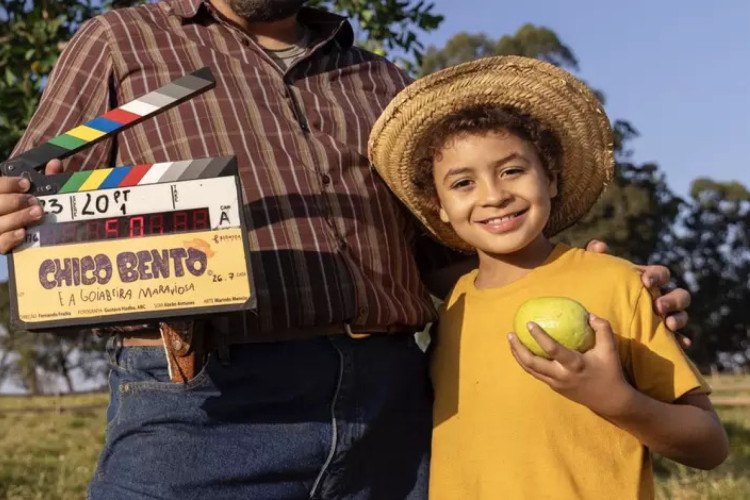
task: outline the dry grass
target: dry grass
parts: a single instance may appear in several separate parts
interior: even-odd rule
[[[29,398],[25,397],[0,397],[0,499],[84,499],[86,486],[93,473],[98,453],[104,438],[106,395],[85,395],[79,396]],[[750,406],[717,406],[730,438],[731,454],[726,463],[711,472],[695,471],[661,458],[656,459],[657,497],[661,499],[688,500],[707,499],[743,500],[750,497]],[[724,377],[712,381],[716,398],[750,395],[750,377]],[[55,411],[70,406],[96,408],[80,411]],[[23,408],[47,409],[53,411],[18,411]]]
[[[0,403],[0,499],[84,499],[86,486],[93,473],[98,453],[104,438],[105,408],[75,412],[27,412],[5,411],[27,407],[48,408],[57,406],[56,398],[12,398],[2,397]],[[64,405],[106,405],[107,395],[90,395],[61,398]]]
[[[657,477],[657,498],[678,500],[731,499],[743,500],[750,497],[750,404],[736,405],[724,404],[720,402],[745,401],[750,397],[750,376],[724,376],[709,381],[714,389],[712,399],[726,428],[730,443],[730,455],[726,462],[713,471],[707,472],[690,469],[665,459],[657,458],[655,462],[655,470]]]

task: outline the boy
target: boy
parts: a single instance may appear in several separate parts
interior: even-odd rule
[[[653,482],[649,449],[690,466],[709,469],[721,463],[727,455],[727,438],[707,396],[710,390],[651,307],[651,297],[632,265],[615,257],[590,253],[551,242],[548,238],[574,223],[590,209],[613,174],[612,131],[597,98],[586,86],[559,68],[529,58],[494,57],[456,66],[426,77],[401,91],[377,122],[370,140],[370,160],[392,189],[435,237],[455,249],[478,252],[479,268],[461,278],[442,308],[433,362],[435,395],[433,445],[430,485],[430,498],[462,499],[489,498],[653,498]],[[551,359],[536,356],[511,333],[515,311],[527,299],[542,296],[566,296],[583,304],[591,314],[589,322],[595,333],[595,346],[585,354],[563,348],[532,322],[529,332]]]

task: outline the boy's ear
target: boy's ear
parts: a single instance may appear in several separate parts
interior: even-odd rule
[[[553,172],[549,176],[549,184],[550,198],[555,198],[558,194],[558,177],[557,173]]]
[[[440,219],[445,223],[449,223],[449,219],[447,213],[443,208],[442,205],[439,210]]]

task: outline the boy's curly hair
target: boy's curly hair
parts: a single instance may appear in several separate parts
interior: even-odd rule
[[[465,134],[483,134],[506,131],[530,143],[540,158],[543,167],[548,174],[559,173],[562,165],[562,146],[553,131],[531,116],[512,107],[476,106],[461,109],[449,115],[437,123],[423,136],[423,140],[417,145],[416,152],[418,160],[411,178],[417,194],[437,200],[437,195],[433,178],[433,167],[435,158],[451,138]]]

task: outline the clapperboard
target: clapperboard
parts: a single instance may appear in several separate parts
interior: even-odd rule
[[[211,158],[125,166],[47,176],[39,172],[51,159],[62,159],[216,86],[210,68],[202,68],[67,132],[0,165],[1,175],[27,177],[46,214],[40,224],[27,228],[25,241],[8,256],[12,327],[31,331],[128,323],[165,318],[192,317],[255,308],[242,194],[235,157]]]

